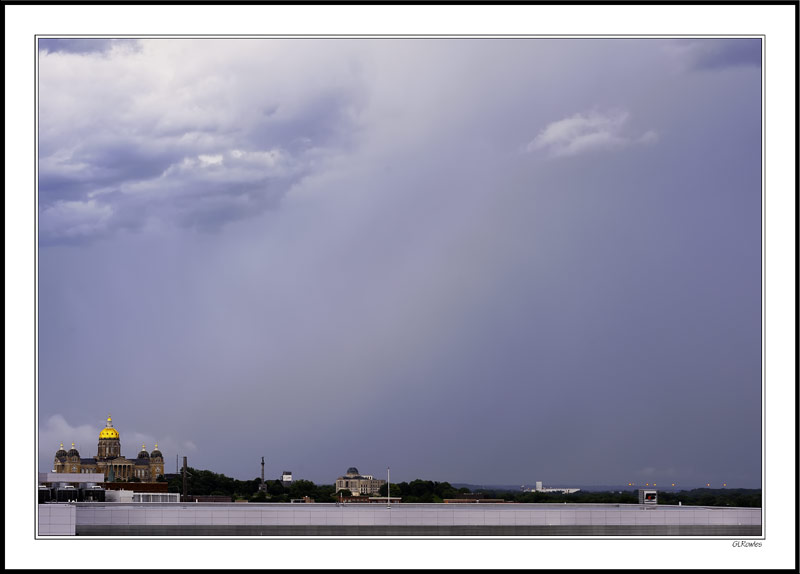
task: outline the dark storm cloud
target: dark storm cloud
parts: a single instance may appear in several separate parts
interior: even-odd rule
[[[105,184],[113,189],[91,196],[82,186],[78,191],[79,199],[65,200],[64,186],[41,187],[49,192],[40,203],[40,241],[45,244],[86,240],[122,229],[138,230],[150,222],[163,227],[186,227],[207,231],[216,231],[227,222],[255,216],[267,209],[276,207],[290,187],[308,172],[307,166],[290,164],[291,160],[279,152],[249,153],[235,150],[227,155],[200,155],[195,158],[184,158],[180,163],[171,165],[156,177],[138,179],[128,168],[113,171],[117,156],[112,152],[104,178],[97,177],[87,184]],[[153,164],[144,161],[141,167],[151,169]],[[157,158],[158,169],[163,168],[163,158]],[[71,195],[77,195],[73,186]]]
[[[59,52],[77,54],[94,54],[108,52],[115,46],[123,46],[133,48],[137,48],[139,40],[133,39],[86,38],[40,38],[38,41],[38,47],[39,51],[54,53]]]
[[[79,200],[87,197],[90,193],[104,189],[118,189],[125,184],[157,177],[172,164],[182,159],[184,153],[176,146],[170,147],[123,136],[119,134],[106,135],[99,133],[94,136],[87,135],[86,139],[76,145],[68,157],[58,158],[57,153],[41,157],[41,168],[39,172],[40,206],[45,209],[55,202],[67,200]],[[54,142],[47,142],[51,147]]]
[[[139,229],[151,222],[167,227],[172,225],[214,230],[228,222],[250,217],[279,204],[283,195],[332,153],[340,153],[351,146],[358,131],[357,116],[363,102],[357,81],[344,86],[325,81],[313,92],[296,98],[275,80],[284,76],[281,70],[260,69],[254,76],[222,69],[215,75],[202,75],[191,70],[163,85],[157,72],[165,64],[157,53],[119,53],[107,60],[97,60],[95,53],[70,44],[71,49],[54,54],[43,53],[41,63],[45,79],[40,97],[41,118],[39,192],[40,240],[47,244],[87,240],[123,229]],[[107,75],[101,85],[90,74]],[[213,45],[200,43],[199,49],[213,49]]]
[[[677,42],[667,47],[674,55],[685,69],[701,70],[710,70],[746,66],[761,66],[761,40],[756,38],[743,38],[741,39],[701,39]]]

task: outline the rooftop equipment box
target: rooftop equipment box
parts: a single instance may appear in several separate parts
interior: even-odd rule
[[[654,505],[657,504],[657,491],[648,489],[639,489],[639,504],[650,504]]]

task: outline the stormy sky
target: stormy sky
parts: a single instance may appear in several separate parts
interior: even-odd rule
[[[244,479],[258,477],[264,455],[268,478],[290,469],[296,477],[330,484],[350,466],[382,478],[390,465],[393,481],[423,479],[481,484],[617,484],[652,482],[760,487],[761,481],[761,43],[758,39],[415,39],[39,39],[38,52],[38,461],[47,470],[60,441],[91,457],[106,416],[112,416],[127,457],[157,441],[172,471],[178,454],[192,465]]]

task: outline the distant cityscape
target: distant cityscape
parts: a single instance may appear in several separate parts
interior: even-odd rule
[[[206,485],[228,481],[239,487],[230,489],[233,497],[238,490],[245,497],[256,495],[266,500],[293,500],[293,494],[299,500],[309,501],[316,498],[322,501],[365,499],[378,499],[389,496],[399,502],[401,493],[413,491],[412,499],[426,501],[462,500],[466,498],[477,500],[485,498],[486,492],[500,492],[539,496],[552,495],[577,495],[583,492],[611,492],[621,495],[636,489],[649,488],[675,492],[683,488],[674,482],[662,484],[660,488],[656,482],[635,483],[631,481],[624,485],[547,485],[542,481],[537,481],[532,485],[486,485],[415,480],[411,482],[413,489],[405,482],[393,485],[389,481],[388,468],[386,480],[371,474],[361,473],[357,467],[351,466],[330,484],[318,486],[307,480],[295,481],[292,471],[284,469],[277,480],[268,480],[265,473],[265,458],[261,457],[261,479],[241,481],[203,470]],[[55,454],[52,472],[60,475],[79,474],[85,475],[79,483],[101,482],[106,484],[127,483],[151,483],[155,488],[143,489],[149,492],[180,491],[185,497],[191,493],[186,492],[187,484],[198,488],[190,473],[187,477],[187,460],[185,456],[183,472],[178,467],[176,458],[176,473],[165,473],[164,456],[156,444],[152,452],[148,452],[144,444],[135,458],[126,458],[121,451],[121,437],[109,415],[98,436],[97,454],[90,458],[82,457],[73,443],[69,451],[64,450],[63,443]],[[200,496],[214,496],[223,500],[227,495],[219,493],[226,489],[217,484],[216,494],[194,493]],[[699,488],[727,488],[727,482],[717,486],[707,483]],[[94,481],[88,479],[90,475],[96,477]]]
[[[158,482],[160,476],[163,480],[176,476],[166,472],[165,458],[156,444],[152,452],[148,452],[145,444],[133,459],[122,456],[120,434],[114,425],[110,414],[98,437],[97,454],[89,458],[81,456],[73,442],[70,450],[66,451],[62,442],[54,457],[53,473],[101,473],[106,481]],[[617,491],[621,489],[639,487],[658,487],[658,482],[633,483],[606,485],[545,486],[542,481],[536,481],[534,485],[450,483],[457,488],[485,489],[513,491],[570,494],[584,491]],[[356,467],[350,467],[344,474],[335,479],[336,492],[349,489],[353,496],[376,495],[387,481],[370,474],[361,474]],[[284,470],[278,479],[286,487],[290,486],[293,480],[291,471]],[[718,484],[706,483],[691,486],[699,488],[728,488],[727,483]],[[661,489],[678,489],[684,487],[673,482],[661,482]],[[262,490],[265,480],[263,456],[261,462],[261,474]],[[176,473],[180,472],[176,456]]]
[[[37,486],[38,504],[37,533],[44,536],[146,536],[158,535],[256,536],[467,535],[529,535],[546,536],[570,534],[752,535],[761,533],[761,492],[740,489],[687,491],[659,490],[655,483],[593,493],[576,486],[549,486],[538,480],[531,486],[491,488],[418,479],[391,484],[388,467],[385,480],[351,466],[331,484],[316,485],[312,481],[295,478],[291,470],[283,470],[277,479],[266,478],[265,457],[261,457],[261,477],[243,481],[210,471],[189,467],[185,456],[180,472],[165,473],[163,453],[157,447],[149,453],[144,445],[135,458],[126,458],[121,451],[121,438],[109,415],[98,436],[97,455],[83,459],[74,443],[68,452],[62,444],[55,454],[52,472],[39,473]],[[489,508],[504,512],[487,514]],[[425,507],[425,514],[413,510]],[[307,512],[294,512],[302,506]]]

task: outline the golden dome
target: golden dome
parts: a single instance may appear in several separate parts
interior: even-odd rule
[[[119,439],[119,432],[113,428],[112,423],[112,419],[110,415],[107,419],[106,427],[102,429],[99,435],[99,439]]]

